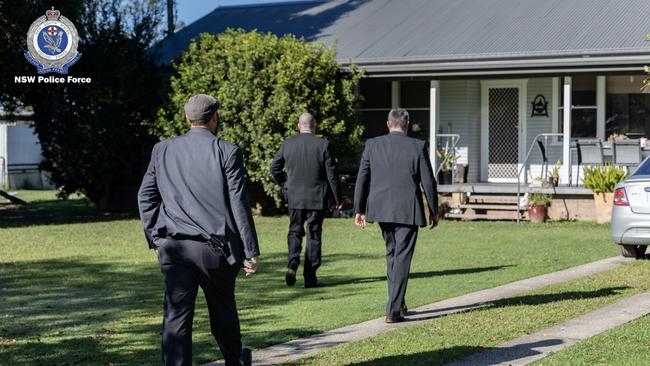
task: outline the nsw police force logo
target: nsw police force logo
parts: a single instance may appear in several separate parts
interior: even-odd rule
[[[27,34],[27,42],[28,52],[25,52],[26,59],[32,64],[37,67],[39,74],[52,73],[67,74],[68,68],[77,62],[81,56],[77,51],[79,39],[78,33],[73,23],[53,7],[52,10],[47,10],[44,16],[40,17],[33,22]]]

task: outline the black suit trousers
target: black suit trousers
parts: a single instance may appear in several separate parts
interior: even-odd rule
[[[242,348],[240,326],[235,300],[235,282],[239,269],[229,265],[223,255],[199,241],[191,240],[180,240],[168,238],[158,241],[158,258],[165,285],[162,345],[162,357],[164,365],[192,365],[192,325],[195,307],[195,302],[199,285],[203,290],[209,310],[211,332],[215,338],[227,365],[240,365],[239,359]]]
[[[322,227],[325,215],[325,210],[289,209],[290,224],[288,235],[288,266],[296,268],[300,263],[300,257],[302,249],[302,238],[307,234],[304,268],[304,277],[306,282],[314,283],[317,279],[316,272],[321,263],[321,241]],[[307,233],[305,230],[305,222],[307,227]]]
[[[418,230],[418,226],[406,225],[390,223],[379,223],[386,245],[387,278],[388,288],[388,300],[386,312],[386,316],[398,316],[400,313],[400,308],[404,303],[411,263],[415,247]]]

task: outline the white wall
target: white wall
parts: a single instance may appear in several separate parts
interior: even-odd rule
[[[528,85],[526,107],[526,115],[527,135],[525,148],[527,152],[534,140],[535,136],[542,133],[553,133],[553,112],[552,108],[553,102],[553,86],[552,77],[547,78],[532,78],[528,80]],[[557,160],[562,160],[562,144],[556,139],[549,137],[547,147],[547,156],[549,164],[549,171]],[[529,179],[537,177],[541,175],[542,165],[542,157],[539,149],[536,145],[533,149],[529,160],[530,170],[528,174]],[[548,110],[549,116],[539,116],[531,117],[532,111],[532,103],[535,97],[540,94],[543,95],[548,103]]]
[[[7,149],[8,163],[11,165],[15,164],[28,165],[32,165],[39,164],[42,160],[42,153],[40,144],[37,136],[34,132],[34,128],[30,125],[20,123],[22,124],[10,125],[7,126]]]
[[[480,182],[480,140],[481,136],[480,105],[480,84],[479,80],[442,80],[440,83],[440,122],[437,131],[444,134],[448,133],[459,134],[461,138],[457,146],[468,148],[469,158],[468,182]],[[444,139],[438,138],[438,146],[441,147],[444,143]]]
[[[0,186],[12,189],[21,189],[26,187],[38,189],[54,189],[53,185],[49,180],[47,173],[39,169],[39,165],[42,160],[42,153],[41,146],[32,126],[27,123],[9,123],[0,121]]]
[[[481,144],[481,128],[480,113],[481,109],[480,80],[441,80],[440,85],[440,124],[437,129],[438,133],[454,133],[462,135],[458,146],[469,148],[469,163],[468,182],[480,182]],[[537,135],[541,133],[553,133],[553,127],[553,89],[552,77],[544,78],[529,78],[527,85],[527,97],[525,102],[526,138],[525,152],[527,152]],[[562,159],[562,145],[549,137],[547,148],[547,155],[550,169],[556,161]],[[549,116],[539,116],[531,117],[532,109],[532,102],[539,93],[547,99]],[[541,175],[541,155],[537,146],[532,149],[530,160],[531,169],[528,175],[529,179]],[[438,139],[438,148],[442,147],[445,139]]]

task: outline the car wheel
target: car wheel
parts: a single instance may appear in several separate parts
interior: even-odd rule
[[[619,245],[619,249],[622,256],[625,257],[638,258],[636,259],[642,258],[644,257],[646,250],[647,246],[645,245]]]

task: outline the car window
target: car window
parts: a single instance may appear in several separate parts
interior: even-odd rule
[[[639,167],[634,173],[633,176],[648,175],[650,175],[650,159],[646,159]]]

